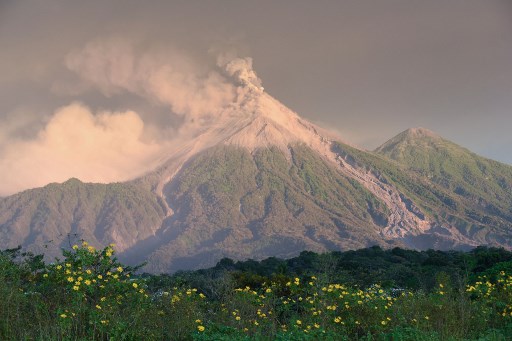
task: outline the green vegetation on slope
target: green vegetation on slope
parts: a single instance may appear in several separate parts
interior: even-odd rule
[[[42,188],[26,191],[0,200],[0,237],[3,245],[9,245],[13,247],[18,245],[29,246],[39,253],[44,251],[50,255],[57,255],[59,251],[58,246],[64,246],[69,242],[65,236],[75,235],[88,240],[95,245],[107,245],[114,239],[128,243],[134,240],[151,234],[154,229],[159,226],[166,213],[164,207],[157,196],[128,183],[98,184],[83,183],[76,179],[71,179],[62,184],[50,184]],[[45,244],[49,249],[44,249]]]
[[[387,207],[363,186],[344,175],[318,155],[305,146],[298,145],[291,148],[290,160],[278,149],[261,149],[251,155],[247,150],[229,146],[213,148],[204,152],[183,167],[181,171],[164,190],[169,205],[175,213],[169,223],[173,232],[163,235],[160,240],[164,241],[159,249],[149,256],[156,272],[175,270],[187,264],[189,268],[213,265],[212,261],[227,256],[238,258],[261,258],[269,255],[288,256],[295,255],[305,249],[320,251],[362,247],[383,242],[378,234],[379,227],[386,226]]]
[[[148,182],[138,181],[105,185],[99,184],[84,184],[74,178],[62,184],[53,184],[0,199],[0,247],[14,247],[20,244],[34,251],[56,256],[59,246],[67,244],[67,235],[77,235],[98,246],[116,241],[121,251],[120,258],[133,263],[149,260],[152,272],[164,272],[210,266],[223,257],[261,259],[268,256],[291,257],[304,250],[321,251],[354,249],[374,245],[386,247],[405,246],[417,248],[466,249],[478,245],[511,247],[512,220],[511,167],[481,158],[445,140],[421,131],[401,134],[374,152],[367,152],[336,142],[331,150],[338,154],[340,163],[352,165],[359,173],[352,176],[304,145],[292,145],[286,153],[276,148],[263,148],[250,153],[245,149],[228,146],[219,146],[203,151],[188,161],[163,189],[165,200],[149,190]],[[419,231],[412,220],[400,219],[404,205],[393,205],[401,200],[414,215],[427,220],[424,225],[425,234],[413,234]],[[366,189],[367,181],[374,181],[373,188],[380,186],[393,196],[390,210],[385,202],[388,198],[384,195],[379,198]],[[399,234],[400,229],[415,232],[392,240],[384,238],[381,232],[390,223],[389,218],[393,219],[391,229]],[[161,169],[148,177],[159,178],[165,172]]]
[[[505,202],[512,200],[512,194],[505,191],[498,192],[493,196],[491,187],[486,189],[489,193],[485,197],[477,193],[478,188],[468,183],[450,186],[436,181],[426,173],[417,171],[405,161],[391,159],[389,155],[394,155],[391,150],[401,150],[401,144],[395,140],[390,140],[394,142],[377,149],[378,153],[364,152],[343,144],[336,144],[334,150],[348,162],[367,169],[384,181],[391,184],[402,193],[433,220],[440,224],[454,225],[462,234],[477,243],[484,244],[510,246],[510,234],[512,230],[512,220],[508,218],[512,205]],[[464,173],[467,168],[461,160],[451,160],[452,167],[459,167],[459,172]],[[511,167],[497,163],[504,177],[508,177]],[[488,181],[483,175],[476,178],[475,183],[484,183]],[[475,193],[471,196],[459,194],[462,187],[466,193]],[[428,159],[428,154],[417,158]],[[415,149],[419,154],[422,148]],[[461,153],[467,152],[459,147]],[[443,149],[442,156],[448,152]],[[447,180],[451,177],[445,174]],[[499,193],[503,196],[498,199]],[[443,178],[442,173],[438,177]],[[494,204],[490,205],[491,199]],[[486,160],[491,163],[495,161]],[[512,181],[512,177],[508,181]]]
[[[512,222],[512,166],[507,165],[481,157],[457,145],[423,129],[411,129],[400,134],[377,149],[376,152],[391,159],[448,190],[453,195],[458,199],[464,199],[464,206],[461,205],[466,214],[486,224],[486,215],[499,218],[509,223]]]

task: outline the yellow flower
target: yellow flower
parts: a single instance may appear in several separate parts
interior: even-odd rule
[[[205,329],[205,327],[201,325],[197,326],[197,328],[199,332],[203,332]]]
[[[98,275],[97,277],[98,279],[102,279],[103,278],[102,275]]]
[[[118,267],[117,270],[118,272],[122,272],[123,270],[123,268],[122,267]]]
[[[78,248],[78,244],[77,246],[76,244],[72,246],[72,249],[77,250]]]
[[[429,316],[425,316],[425,319],[428,320],[429,320]]]
[[[112,252],[108,251],[107,251],[105,255],[108,257],[111,257],[112,256]]]
[[[106,297],[101,297],[100,300],[102,302],[106,300]]]
[[[89,269],[87,269],[86,272],[87,274],[91,274],[92,271]]]
[[[195,320],[196,323],[199,323],[203,322],[199,319]]]
[[[72,277],[68,277],[67,280],[69,282],[73,282],[74,280],[74,278]]]
[[[135,289],[136,287],[137,289],[138,285],[137,283],[133,283],[132,285]]]
[[[79,287],[75,285],[74,287],[73,285],[73,290],[78,291],[79,289]]]
[[[66,267],[71,267],[71,264],[67,263],[66,264],[65,263]]]
[[[382,322],[381,320],[381,323],[382,325],[386,325],[387,323],[387,322],[383,320]]]
[[[61,318],[66,318],[67,316],[67,315],[63,313],[63,314],[60,315]]]
[[[264,291],[267,293],[271,293],[273,291],[269,288],[268,288]]]
[[[59,265],[55,268],[58,270],[62,269],[62,267],[63,266]]]
[[[83,282],[87,285],[90,285],[91,283],[91,281],[89,280],[85,280],[85,282]]]
[[[296,323],[297,325],[301,325],[302,323],[302,321],[301,320],[297,320]]]
[[[46,274],[43,274],[43,277],[46,278],[48,277],[48,274],[44,273]]]
[[[96,307],[99,311],[100,310],[102,309],[100,305],[96,305]]]
[[[238,321],[240,321],[241,317],[240,319],[240,316],[236,316],[235,319]]]

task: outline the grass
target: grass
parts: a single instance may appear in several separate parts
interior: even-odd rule
[[[377,284],[362,288],[323,281],[321,275],[290,278],[282,277],[277,281],[262,284],[257,287],[229,288],[229,283],[219,297],[208,297],[197,289],[182,286],[149,288],[146,279],[134,275],[134,268],[126,267],[116,260],[113,245],[98,251],[84,242],[63,253],[63,259],[46,265],[39,256],[20,254],[20,250],[5,250],[0,255],[0,339],[9,340],[266,340],[507,340],[512,330],[512,276],[504,271],[488,276],[482,276],[462,287],[452,287],[448,276],[438,276],[434,290],[427,292],[383,287]]]

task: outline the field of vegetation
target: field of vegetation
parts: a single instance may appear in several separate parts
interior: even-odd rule
[[[48,264],[41,256],[23,253],[19,249],[0,251],[0,340],[508,340],[512,334],[512,254],[502,249],[478,248],[470,252],[411,251],[399,249],[383,250],[378,247],[354,251],[319,254],[304,252],[298,257],[288,260],[272,258],[259,262],[254,261],[236,262],[225,258],[211,269],[164,275],[140,274],[141,270],[122,265],[115,257],[114,245],[99,250],[83,242],[63,251],[63,257]]]

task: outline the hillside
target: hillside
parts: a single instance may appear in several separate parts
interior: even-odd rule
[[[76,179],[71,179],[61,184],[50,184],[42,188],[25,191],[0,200],[0,239],[3,248],[22,245],[35,252],[44,252],[52,256],[60,255],[60,247],[69,248],[69,244],[79,239],[87,240],[93,245],[107,245],[115,241],[120,251],[130,248],[139,240],[151,235],[160,225],[165,216],[163,204],[157,196],[127,183],[104,184],[85,184]]]
[[[394,242],[383,240],[379,232],[387,223],[388,210],[384,203],[356,181],[339,172],[327,162],[306,147],[298,145],[290,148],[291,161],[277,149],[262,149],[253,154],[236,147],[217,147],[202,153],[188,163],[163,190],[174,215],[167,219],[158,233],[145,247],[149,252],[150,269],[160,271],[169,268],[195,268],[212,264],[211,260],[229,256],[237,259],[262,258],[268,255],[291,256],[303,250],[321,251],[343,249],[352,249],[375,244],[386,246],[398,245]],[[140,251],[136,245],[134,254],[140,256]]]
[[[482,158],[424,129],[411,129],[390,140],[374,152],[365,151],[340,142],[340,138],[303,119],[256,86],[243,83],[234,102],[219,112],[216,120],[205,120],[192,138],[170,150],[161,166],[139,178],[125,183],[107,184],[85,184],[76,179],[23,192],[0,200],[0,248],[22,246],[56,256],[59,247],[69,247],[69,238],[84,239],[98,247],[113,243],[117,245],[120,259],[132,264],[148,261],[146,272],[164,272],[211,266],[222,257],[237,259],[294,256],[305,250],[322,251],[355,249],[376,245],[386,248],[396,246],[420,249],[468,249],[481,245],[512,247],[512,167]]]
[[[464,215],[481,223],[505,228],[511,224],[512,220],[512,166],[481,157],[425,129],[415,128],[403,132],[376,149],[377,153],[398,162],[416,175],[426,178],[445,189],[453,199],[451,205],[460,215]]]

